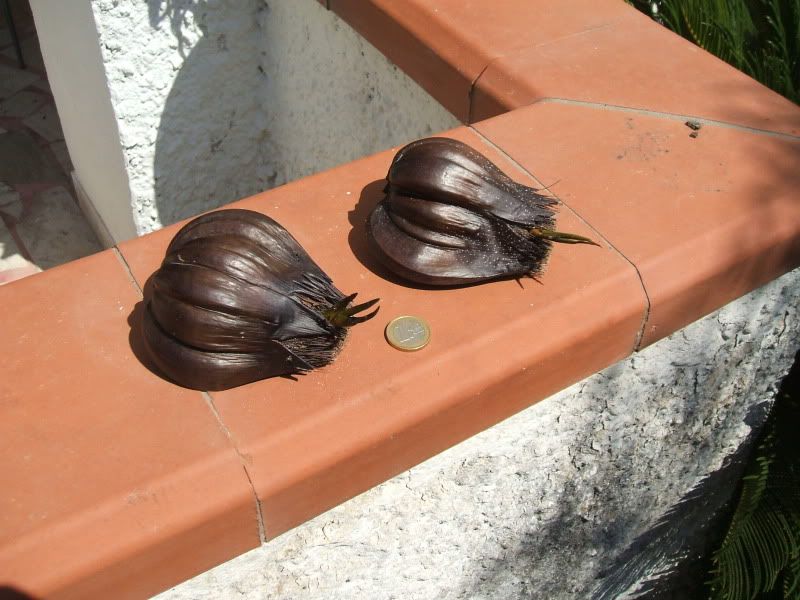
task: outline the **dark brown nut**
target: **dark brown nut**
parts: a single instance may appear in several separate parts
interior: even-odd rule
[[[375,207],[368,220],[368,234],[374,251],[383,264],[394,273],[413,282],[437,286],[467,284],[503,278],[537,275],[544,268],[552,242],[597,244],[584,236],[553,231],[555,200],[512,180],[487,158],[466,144],[452,139],[434,137],[416,141],[402,148],[396,155],[389,169],[384,199]]]
[[[146,300],[142,329],[145,346],[149,355],[163,373],[177,383],[189,388],[205,390],[222,390],[272,376],[302,373],[330,363],[341,349],[348,327],[372,318],[378,310],[360,317],[356,315],[377,303],[377,299],[355,306],[349,306],[356,295],[344,296],[286,229],[270,218],[254,211],[230,209],[205,214],[186,224],[170,243],[162,265],[152,278],[152,292]]]

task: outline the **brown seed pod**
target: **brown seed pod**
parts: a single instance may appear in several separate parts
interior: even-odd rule
[[[152,292],[147,300],[142,323],[145,348],[155,364],[176,383],[193,389],[222,390],[272,376],[302,373],[330,363],[338,353],[346,336],[346,327],[371,319],[378,310],[360,317],[356,314],[377,304],[377,299],[355,306],[349,306],[356,295],[344,296],[291,235],[277,222],[257,212],[238,209],[228,209],[205,214],[186,224],[170,243],[162,265],[152,278]]]
[[[552,242],[597,244],[584,236],[553,231],[555,200],[540,194],[533,188],[514,182],[487,158],[466,144],[452,139],[435,137],[415,141],[398,151],[389,169],[384,199],[375,207],[368,220],[368,234],[374,251],[383,264],[397,275],[417,283],[442,286],[474,283],[509,277],[534,276],[542,271],[547,259]]]

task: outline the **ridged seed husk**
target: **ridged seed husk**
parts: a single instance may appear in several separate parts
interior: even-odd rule
[[[512,277],[535,276],[544,269],[551,247],[551,240],[572,243],[594,243],[580,236],[553,232],[555,200],[512,180],[487,158],[466,144],[454,139],[433,137],[412,142],[397,153],[388,172],[384,198],[374,209],[368,220],[368,234],[376,256],[395,274],[414,282],[429,285],[459,285]]]
[[[151,279],[151,290],[143,316],[143,338],[149,355],[162,372],[177,383],[194,389],[215,390],[225,389],[268,377],[301,373],[330,363],[338,353],[346,336],[346,327],[374,316],[357,317],[349,305],[354,296],[345,297],[292,236],[275,221],[257,212],[238,209],[228,209],[205,214],[185,225],[170,243],[161,266]]]

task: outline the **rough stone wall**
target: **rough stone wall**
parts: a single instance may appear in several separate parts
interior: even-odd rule
[[[418,86],[316,0],[148,0],[144,2],[93,0],[92,6],[130,183],[134,221],[140,234],[311,173],[456,125],[457,121]]]
[[[636,354],[256,549],[157,596],[159,600],[246,599],[404,599],[457,598],[510,600],[518,598],[587,599],[599,571],[707,473],[718,468],[750,432],[743,418],[754,405],[773,397],[775,383],[785,375],[798,348],[800,268]]]

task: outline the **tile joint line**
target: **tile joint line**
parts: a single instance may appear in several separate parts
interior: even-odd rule
[[[794,141],[800,141],[800,136],[787,133],[747,126],[720,120],[712,119],[700,116],[668,112],[597,102],[558,97],[544,97],[536,100],[531,104],[549,103],[592,108],[614,112],[630,113],[672,120],[696,120],[703,124],[732,129],[754,134],[763,135]]]
[[[220,414],[210,393],[202,390],[201,395],[211,411],[219,426],[230,442],[240,461],[246,477],[251,488],[255,502],[259,539],[262,545],[266,543],[266,536],[261,502],[259,498],[253,481],[248,469],[244,457],[238,447],[231,432],[222,419]]]
[[[242,468],[251,487],[255,503],[259,538],[260,544],[263,545],[267,543],[266,534],[264,523],[263,510],[262,505],[257,493],[252,479],[246,467],[246,465],[242,464]]]
[[[633,351],[638,352],[641,348],[642,341],[644,337],[646,327],[650,319],[651,307],[651,300],[649,294],[642,277],[641,273],[636,265],[616,248],[612,245],[614,248],[635,270],[644,294],[646,304],[640,328],[635,338]]]
[[[635,337],[632,352],[640,350],[642,340],[644,336],[645,328],[649,320],[651,308],[651,300],[640,271],[637,265],[590,223],[556,195],[552,194],[558,199],[559,203],[565,207],[589,228],[596,232],[599,237],[621,257],[633,267],[641,285],[645,301],[645,309],[643,313],[642,322],[638,332]],[[496,144],[471,125],[466,126],[472,131],[485,143],[499,152],[523,172],[541,184],[543,182],[506,152],[505,150]]]
[[[255,503],[259,540],[262,545],[266,543],[266,537],[262,506],[252,479],[247,467],[245,460],[236,444],[230,431],[223,421],[210,394],[204,391],[201,394],[220,427],[229,440],[235,451],[241,463],[244,472],[252,491]],[[142,290],[135,278],[127,262],[117,246],[113,246],[112,250],[125,271],[130,282],[138,292],[140,296],[144,296]]]
[[[512,57],[526,51],[537,49],[552,44],[558,43],[566,39],[613,27],[618,23],[630,17],[629,15],[618,18],[609,22],[578,31],[540,43],[513,48],[509,53],[497,55],[489,59],[471,83],[468,94],[469,105],[468,106],[468,124],[473,123],[473,100],[477,85],[480,79],[492,65],[505,58]],[[511,109],[506,111],[507,112],[515,109]]]
[[[138,292],[139,296],[143,298],[143,290],[134,276],[132,271],[124,256],[121,252],[116,245],[111,248],[115,255],[117,259],[125,271],[129,280],[131,284]]]

